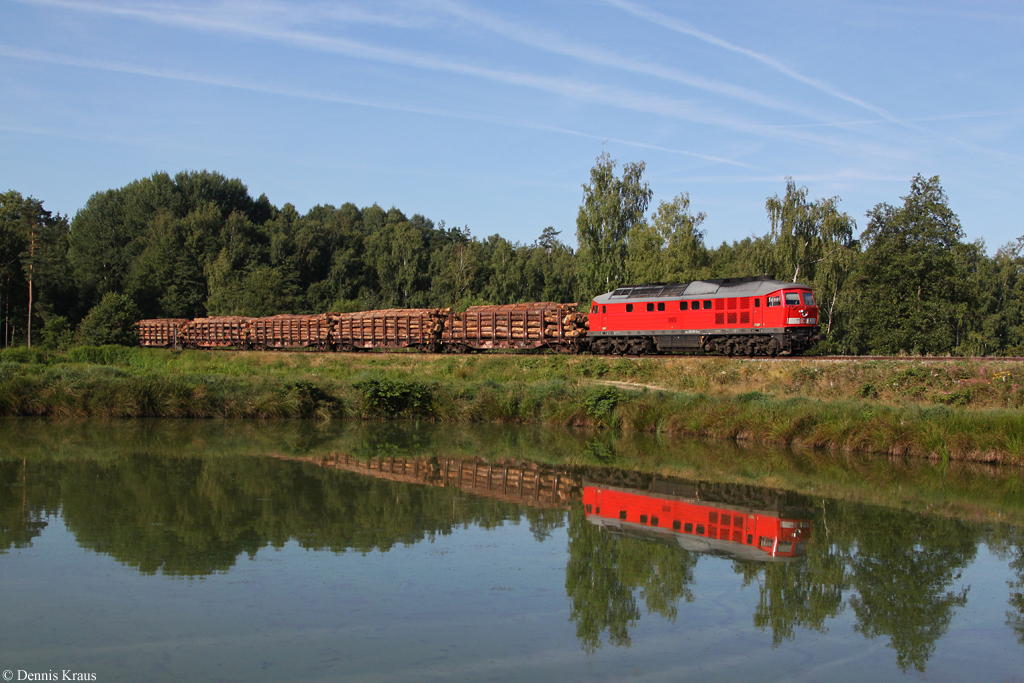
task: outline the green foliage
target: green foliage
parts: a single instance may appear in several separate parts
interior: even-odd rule
[[[364,414],[377,417],[384,417],[429,415],[433,412],[434,386],[423,382],[382,379],[367,379],[353,385],[361,394]]]
[[[590,173],[590,183],[583,186],[584,194],[577,219],[577,239],[579,246],[575,264],[578,299],[584,302],[623,283],[627,275],[628,243],[630,232],[641,223],[653,194],[648,185],[642,178],[645,167],[643,162],[625,163],[621,178],[615,175],[616,162],[605,151],[597,160]]]
[[[62,316],[52,316],[45,321],[45,325],[39,335],[41,347],[50,350],[63,351],[69,349],[74,342],[74,333],[67,318]]]
[[[708,270],[710,257],[704,242],[705,233],[698,228],[707,216],[702,212],[695,214],[691,213],[689,195],[683,192],[671,202],[662,201],[652,217],[651,223],[641,222],[632,227],[628,236],[626,279],[633,283],[674,282],[686,282],[711,276]]]
[[[548,225],[532,244],[515,243],[497,235],[475,238],[466,227],[449,228],[418,214],[409,217],[397,208],[318,205],[301,215],[290,203],[278,209],[263,196],[253,200],[243,182],[208,171],[157,174],[92,196],[72,221],[44,210],[42,202],[12,191],[0,195],[0,304],[5,312],[7,345],[25,342],[28,324],[28,274],[33,274],[33,318],[34,342],[65,349],[69,341],[61,319],[72,328],[109,293],[124,294],[137,305],[139,317],[200,317],[211,314],[261,315],[399,307],[451,307],[531,301],[588,302],[592,296],[629,281],[674,281],[764,274],[813,286],[826,339],[814,351],[833,353],[883,353],[983,355],[1019,354],[1024,347],[1024,237],[1006,244],[990,257],[982,241],[969,244],[937,178],[915,177],[901,205],[878,204],[868,215],[868,227],[857,241],[855,221],[839,209],[839,197],[811,199],[810,191],[787,178],[785,193],[766,198],[766,232],[708,249],[704,213],[691,211],[689,193],[681,192],[646,215],[653,199],[641,162],[625,163],[619,175],[616,162],[603,153],[591,169],[577,218],[578,253],[558,239],[560,231]]]
[[[126,365],[132,356],[133,350],[119,345],[106,345],[104,346],[81,346],[69,349],[67,353],[68,357],[72,362],[96,365]]]
[[[96,346],[114,344],[133,346],[138,344],[138,334],[134,325],[141,317],[135,302],[125,295],[108,292],[99,303],[93,307],[79,326],[77,332],[78,341],[82,344]]]
[[[15,347],[0,350],[0,362],[6,363],[29,364],[45,364],[49,362],[49,357],[46,352],[37,348]]]
[[[957,347],[965,335],[973,293],[969,289],[970,277],[964,259],[963,230],[956,215],[952,211],[936,176],[928,179],[917,175],[901,208],[879,203],[869,214],[869,223],[862,239],[867,245],[859,266],[856,288],[858,292],[855,347],[882,353],[909,353],[928,354],[949,353]]]
[[[612,387],[607,387],[590,391],[585,399],[585,403],[588,415],[596,419],[603,424],[608,424],[615,408],[622,398],[621,393],[616,389]]]

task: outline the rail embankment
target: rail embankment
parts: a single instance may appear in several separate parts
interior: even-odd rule
[[[413,418],[443,422],[479,422],[589,426],[618,431],[641,431],[940,459],[1024,464],[1024,364],[996,359],[933,362],[923,358],[903,361],[827,361],[810,358],[775,362],[720,358],[628,358],[510,354],[452,356],[368,353],[359,354],[192,352],[104,347],[49,353],[17,349],[0,351],[0,416],[125,417],[379,419]]]

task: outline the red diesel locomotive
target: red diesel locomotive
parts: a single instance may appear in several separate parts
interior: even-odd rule
[[[755,509],[750,507],[702,500],[695,497],[637,491],[621,487],[584,482],[583,499],[587,520],[613,533],[672,542],[689,551],[729,556],[738,559],[761,561],[783,561],[804,555],[811,535],[811,521],[808,515],[794,511]]]
[[[788,355],[806,350],[819,338],[818,309],[811,288],[806,285],[784,282],[764,277],[746,277],[697,281],[686,284],[663,284],[624,286],[595,298],[590,309],[587,339],[591,351],[600,354],[625,354],[634,355],[681,350],[700,351],[729,355]]]

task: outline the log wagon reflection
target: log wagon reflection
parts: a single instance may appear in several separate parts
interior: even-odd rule
[[[689,551],[729,556],[738,559],[764,561],[783,561],[804,555],[811,535],[810,513],[804,509],[787,505],[785,500],[746,500],[739,494],[748,487],[738,487],[731,493],[720,484],[703,492],[700,483],[658,480],[652,481],[648,490],[639,490],[588,480],[584,480],[583,503],[588,521],[613,533],[675,543]]]

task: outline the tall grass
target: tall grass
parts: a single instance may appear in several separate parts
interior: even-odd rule
[[[389,419],[415,418],[441,422],[479,422],[593,427],[613,431],[648,432],[904,456],[1024,464],[1024,419],[1018,365],[999,361],[927,362],[830,362],[806,360],[772,363],[720,358],[625,359],[514,354],[455,356],[423,356],[415,354],[359,354],[184,352],[116,347],[78,348],[58,355],[18,348],[0,352],[0,416],[103,417]]]

